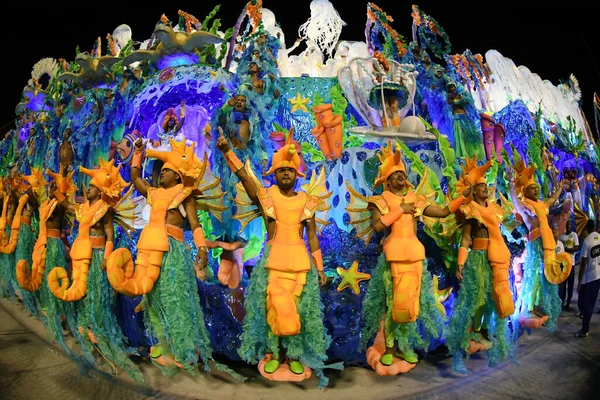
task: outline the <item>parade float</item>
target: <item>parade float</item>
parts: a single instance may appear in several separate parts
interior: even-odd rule
[[[465,158],[476,156],[480,164],[492,159],[497,161],[486,178],[504,200],[510,197],[504,162],[512,163],[521,157],[538,166],[535,175],[544,198],[550,195],[559,179],[570,179],[571,188],[550,211],[550,221],[562,230],[572,208],[580,231],[588,219],[597,219],[598,152],[580,105],[580,93],[575,76],[557,86],[494,50],[482,54],[454,53],[448,36],[435,19],[416,6],[412,6],[413,27],[392,26],[392,18],[372,2],[367,4],[364,42],[342,41],[344,23],[328,0],[315,0],[310,4],[311,18],[297,30],[300,38],[290,49],[273,13],[258,0],[249,1],[233,27],[221,27],[219,5],[202,21],[186,11],[160,17],[150,39],[140,38],[125,24],[104,37],[103,31],[87,52],[78,52],[73,60],[45,58],[33,66],[32,75],[15,110],[18,124],[0,144],[0,173],[6,178],[14,165],[27,176],[35,167],[59,171],[63,152],[72,151],[73,181],[80,190],[90,183],[78,167],[95,168],[99,158],[119,162],[123,179],[128,180],[136,140],[142,137],[148,149],[168,151],[169,138],[195,143],[194,154],[206,163],[208,174],[226,195],[218,198],[219,213],[200,208],[199,217],[206,233],[211,271],[198,279],[199,295],[213,352],[237,361],[245,314],[244,299],[252,269],[262,256],[266,240],[263,220],[239,218],[243,205],[238,181],[215,146],[221,130],[229,140],[235,153],[268,185],[268,162],[281,147],[293,145],[301,159],[298,188],[309,188],[317,175],[324,176],[329,207],[318,212],[320,242],[327,283],[320,291],[324,324],[328,335],[327,364],[366,365],[368,354],[361,348],[362,304],[370,277],[377,267],[381,233],[361,241],[367,227],[351,221],[353,197],[381,194],[374,186],[381,161],[377,154],[390,140],[401,148],[408,179],[413,186],[428,189],[428,199],[444,206],[459,194],[457,184]],[[435,307],[449,315],[458,285],[455,275],[460,234],[456,223],[422,217],[418,224],[417,237],[424,246],[428,271],[435,277]],[[131,347],[153,347],[157,339],[148,332],[139,313],[143,297],[119,294],[116,314]],[[142,198],[133,194],[138,214],[132,231],[117,227],[114,247],[134,250],[149,213]],[[515,218],[502,226],[518,279],[518,259],[524,248],[524,228]],[[152,160],[146,158],[141,166],[149,180],[156,172]],[[428,351],[444,343],[442,337],[434,337]],[[185,231],[185,240],[194,249],[192,233]],[[77,234],[76,224],[67,235],[70,243]]]

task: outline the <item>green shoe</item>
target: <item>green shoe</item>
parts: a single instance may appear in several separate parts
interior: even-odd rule
[[[404,353],[398,350],[397,350],[395,354],[395,356],[402,359],[411,364],[415,364],[419,361],[418,358],[417,354],[412,350],[408,352]]]
[[[151,358],[157,358],[163,355],[163,348],[160,346],[155,346],[152,350],[150,354]]]
[[[290,370],[295,374],[299,375],[304,373],[304,368],[302,364],[298,361],[291,361],[289,364]]]
[[[381,357],[380,362],[381,364],[385,366],[388,366],[392,365],[393,361],[393,354],[385,354]]]
[[[275,359],[272,359],[266,363],[264,369],[265,373],[271,374],[275,372],[278,368],[280,363],[279,360]]]

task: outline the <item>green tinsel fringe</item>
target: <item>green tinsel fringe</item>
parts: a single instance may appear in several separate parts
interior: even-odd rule
[[[194,367],[198,362],[198,353],[203,362],[205,372],[210,370],[208,360],[212,358],[212,351],[209,337],[200,303],[197,284],[190,251],[184,243],[169,237],[170,250],[164,254],[160,274],[152,290],[147,296],[148,305],[145,316],[146,327],[151,334],[159,340],[159,345],[163,347],[163,351],[170,352],[178,362],[182,364],[190,373],[194,374]],[[174,372],[161,368],[168,376]]]
[[[104,253],[103,249],[93,249],[92,259],[89,270],[87,286],[87,294],[80,300],[76,304],[78,315],[78,325],[83,327],[85,331],[83,335],[81,344],[89,351],[98,350],[105,359],[114,366],[115,364],[127,372],[137,382],[143,383],[144,379],[140,370],[128,357],[128,353],[136,353],[135,349],[127,348],[125,338],[113,311],[113,305],[115,298],[115,292],[108,280],[106,273],[101,268]],[[98,343],[94,345],[87,335],[87,329],[91,330]]]
[[[468,348],[471,340],[481,340],[480,333],[467,331],[473,324],[473,319],[479,309],[483,306],[483,319],[487,325],[488,331],[488,337],[494,346],[486,352],[489,367],[505,360],[508,356],[512,356],[513,352],[510,342],[510,334],[506,319],[499,318],[492,295],[493,290],[492,281],[492,272],[488,260],[486,251],[475,250],[470,252],[463,270],[463,280],[457,297],[453,305],[453,310],[450,322],[449,332],[446,342],[449,352],[453,357],[453,368],[456,372],[468,373],[462,357],[469,358]]]
[[[397,342],[397,348],[403,352],[408,352],[413,349],[427,350],[435,339],[445,339],[445,329],[446,317],[436,305],[436,294],[431,275],[427,269],[427,262],[423,260],[420,297],[420,311],[416,322],[399,324],[392,321],[391,308],[387,306],[393,302],[393,294],[391,274],[389,263],[385,259],[385,255],[381,253],[376,268],[372,273],[367,292],[363,301],[362,309],[363,317],[363,328],[361,334],[360,348],[364,349],[380,328],[381,321],[385,320],[388,333],[392,335]]]
[[[299,334],[294,336],[283,337],[281,343],[286,350],[286,355],[291,358],[298,358],[300,362],[313,370],[319,379],[319,387],[327,386],[328,378],[323,374],[324,364],[327,358],[326,352],[331,342],[331,338],[326,332],[323,322],[323,305],[321,301],[319,284],[316,269],[313,265],[307,275],[306,284],[298,303],[298,308],[301,324],[301,330]],[[275,356],[279,356],[279,338],[272,333],[267,323],[266,294],[266,289],[268,281],[268,272],[266,265],[270,252],[270,245],[266,245],[263,256],[253,270],[245,298],[246,315],[243,324],[243,332],[241,338],[241,345],[238,352],[242,359],[253,364],[264,358],[266,353],[272,352]]]

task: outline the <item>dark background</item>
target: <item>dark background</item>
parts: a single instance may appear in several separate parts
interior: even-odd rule
[[[596,28],[598,24],[592,1],[562,1],[553,6],[548,2],[526,1],[515,2],[463,1],[446,2],[430,1],[410,2],[387,0],[381,0],[374,3],[395,18],[392,26],[409,41],[411,37],[411,5],[416,4],[442,26],[450,38],[453,53],[461,53],[468,48],[475,54],[494,49],[514,61],[517,66],[524,65],[533,72],[557,85],[572,74],[578,79],[582,93],[582,108],[596,137],[596,128],[593,106],[593,94],[600,91],[600,36]],[[0,112],[0,135],[14,127],[15,114],[14,109],[21,98],[21,93],[31,76],[31,69],[36,62],[46,57],[74,59],[77,45],[83,51],[90,51],[99,35],[102,39],[104,55],[106,51],[106,35],[125,22],[133,30],[133,40],[140,42],[150,37],[155,25],[164,12],[171,21],[178,21],[178,9],[184,10],[201,20],[218,4],[222,5],[217,15],[222,21],[222,32],[234,25],[246,2],[241,0],[157,2],[154,6],[147,2],[72,2],[32,4],[24,1],[15,1],[2,9],[1,59],[2,105]],[[263,1],[262,6],[273,11],[285,35],[287,48],[291,46],[297,37],[297,30],[310,16],[310,0]],[[340,40],[364,40],[367,1],[331,0],[347,25],[343,28]],[[293,54],[301,52],[305,48],[302,44]],[[433,60],[444,64],[442,60]]]

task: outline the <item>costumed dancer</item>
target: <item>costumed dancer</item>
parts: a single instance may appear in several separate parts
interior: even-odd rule
[[[9,217],[9,208],[11,208],[14,213],[15,208],[11,207],[12,203],[12,199],[7,186],[9,180],[1,176],[0,177],[0,198],[2,201],[2,212],[0,218],[0,296],[14,301],[16,299],[12,275],[12,267],[14,264],[14,252],[9,254],[2,250],[9,244],[9,239],[11,236],[11,226],[12,222]]]
[[[31,217],[33,213],[34,205],[27,193],[28,188],[21,175],[17,172],[16,165],[11,171],[10,191],[13,203],[18,203],[11,225],[11,233],[7,246],[0,248],[0,252],[7,254],[14,254],[14,258],[11,259],[11,281],[13,285],[13,290],[21,300],[24,306],[31,315],[39,318],[40,314],[39,301],[35,294],[24,290],[19,286],[16,275],[16,260],[27,259],[31,264],[35,236],[31,223]]]
[[[253,364],[258,363],[261,374],[269,380],[288,381],[300,381],[309,378],[313,369],[319,378],[319,385],[326,385],[328,380],[322,373],[330,340],[323,324],[323,308],[318,287],[326,282],[321,251],[317,235],[317,223],[316,212],[329,209],[325,201],[331,194],[325,187],[325,174],[323,168],[317,178],[315,172],[306,191],[294,190],[296,179],[304,176],[299,170],[300,158],[293,143],[291,130],[285,145],[274,154],[271,167],[264,175],[274,174],[276,184],[267,188],[263,187],[262,180],[255,176],[248,159],[245,167],[232,150],[222,132],[217,142],[217,147],[223,154],[229,166],[239,179],[236,201],[238,208],[236,217],[242,221],[242,230],[250,220],[262,216],[267,229],[268,239],[262,258],[253,270],[245,301],[246,315],[244,319],[239,355],[246,361]],[[309,255],[303,238],[305,229],[308,237]]]
[[[47,193],[48,184],[40,168],[31,168],[31,175],[22,177],[30,184],[30,194],[34,199],[39,212],[39,233],[36,241],[31,259],[17,259],[16,270],[17,280],[22,289],[38,294],[41,308],[41,319],[45,326],[49,337],[55,340],[69,356],[74,357],[73,351],[66,345],[63,330],[62,317],[66,320],[68,326],[75,338],[80,339],[79,333],[77,329],[77,317],[74,303],[64,302],[53,296],[48,287],[47,278],[50,268],[46,268],[47,265],[66,268],[66,256],[64,244],[61,238],[61,228],[64,214],[61,208],[57,207],[58,201],[54,193],[57,188],[56,181],[72,179],[72,172],[67,178],[61,169],[61,174],[48,173],[56,177],[50,190],[50,198]],[[71,192],[63,194],[73,198],[75,193],[74,185],[64,185],[60,184],[59,187],[63,187]],[[88,360],[93,361],[89,352],[85,352]]]
[[[526,245],[527,257],[524,262],[522,284],[520,294],[516,302],[515,318],[522,325],[528,328],[540,328],[544,322],[550,332],[554,331],[562,305],[558,292],[558,285],[568,277],[572,266],[571,257],[566,253],[555,254],[556,243],[548,221],[549,208],[558,200],[559,196],[565,185],[564,180],[559,183],[556,191],[547,201],[538,200],[539,192],[538,186],[534,180],[535,166],[526,167],[524,160],[515,153],[515,165],[516,175],[512,168],[507,168],[507,174],[510,181],[510,190],[511,198],[516,210],[528,228],[528,240]],[[514,329],[515,339],[519,329]]]
[[[121,178],[119,167],[100,159],[100,167],[96,169],[89,169],[79,166],[79,172],[91,177],[84,204],[75,204],[65,195],[73,189],[58,186],[55,195],[66,212],[74,215],[78,223],[78,235],[71,248],[70,255],[72,262],[72,282],[69,287],[69,276],[63,267],[54,267],[48,275],[48,286],[53,295],[64,301],[75,302],[78,316],[78,327],[82,340],[81,344],[90,354],[95,348],[107,360],[113,369],[113,373],[118,373],[115,364],[124,370],[135,380],[139,382],[144,381],[141,371],[128,357],[128,353],[135,353],[135,349],[129,349],[126,344],[126,340],[113,312],[115,294],[105,273],[107,259],[113,251],[114,229],[114,221],[130,233],[134,206],[131,196],[132,187],[122,196],[123,190],[130,185]]]
[[[446,344],[453,359],[453,368],[455,372],[468,373],[463,358],[482,350],[486,351],[489,366],[493,366],[511,354],[510,334],[506,318],[514,313],[514,304],[508,278],[511,255],[502,236],[500,222],[512,214],[512,208],[501,194],[502,206],[498,205],[494,196],[490,196],[490,192],[484,176],[486,171],[494,164],[492,160],[477,168],[477,158],[465,160],[461,181],[458,186],[473,186],[472,200],[460,208],[465,220],[463,223],[461,245],[458,252],[458,268],[456,274],[461,283],[457,298],[454,302]]]
[[[433,341],[443,336],[446,316],[436,305],[437,288],[434,287],[432,277],[428,270],[424,247],[416,236],[417,221],[422,215],[437,218],[445,218],[455,211],[467,199],[462,195],[451,201],[447,207],[441,208],[430,201],[427,186],[427,168],[419,186],[413,192],[402,158],[402,153],[398,144],[394,147],[390,141],[378,155],[381,163],[374,187],[385,185],[382,195],[365,197],[348,184],[351,200],[347,209],[351,217],[351,222],[357,231],[357,236],[363,238],[368,243],[374,232],[385,232],[385,238],[382,243],[383,251],[373,272],[363,303],[363,318],[365,323],[362,333],[361,346],[366,346],[367,342],[380,330],[374,345],[367,350],[367,362],[380,375],[395,375],[409,371],[419,361],[414,349],[427,350]],[[470,187],[464,192],[468,195]]]
[[[464,157],[476,157],[481,160],[486,159],[484,149],[481,131],[476,126],[468,112],[467,108],[473,107],[473,99],[466,89],[461,84],[459,88],[455,82],[450,81],[446,84],[447,92],[447,100],[452,108],[454,147],[457,158]]]
[[[159,187],[152,186],[142,179],[141,172],[144,143],[139,139],[135,142],[131,178],[136,189],[147,199],[147,204],[152,207],[148,224],[142,229],[137,246],[138,255],[135,264],[128,249],[118,249],[110,256],[107,266],[108,277],[112,286],[120,293],[129,296],[145,295],[145,327],[159,342],[151,348],[151,359],[167,377],[175,374],[179,368],[184,368],[192,374],[200,356],[206,371],[210,371],[208,361],[212,359],[212,351],[198,292],[195,270],[207,268],[207,246],[203,229],[198,221],[196,196],[200,201],[206,197],[207,203],[199,204],[219,218],[224,207],[212,206],[207,202],[215,200],[221,204],[224,193],[220,192],[220,182],[211,175],[207,160],[202,163],[194,153],[195,143],[188,147],[185,142],[177,142],[170,138],[170,152],[146,150],[146,156],[162,162],[159,178]],[[195,264],[190,250],[184,239],[184,224],[189,223],[197,250]],[[219,193],[212,196],[202,189],[216,188]],[[215,363],[216,369],[227,370],[225,366]]]

